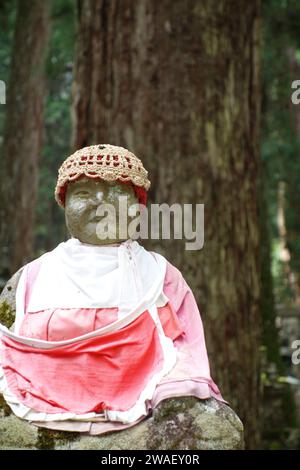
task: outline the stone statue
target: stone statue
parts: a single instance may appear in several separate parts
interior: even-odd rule
[[[238,418],[225,402],[211,377],[200,314],[192,292],[179,270],[161,255],[146,250],[121,227],[120,198],[125,205],[130,221],[136,213],[135,208],[145,205],[150,184],[147,172],[138,158],[125,148],[108,145],[96,145],[81,149],[66,159],[60,168],[55,194],[56,200],[65,210],[65,219],[71,238],[23,267],[7,284],[0,297],[1,323],[5,323],[10,312],[15,312],[14,325],[10,329],[1,324],[0,390],[13,415],[2,419],[22,419],[22,425],[36,428],[78,432],[78,439],[73,442],[72,448],[177,449],[243,448],[242,426]],[[111,210],[105,221],[103,206]]]

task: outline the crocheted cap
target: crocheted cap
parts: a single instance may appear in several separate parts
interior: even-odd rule
[[[64,207],[66,190],[69,183],[83,176],[90,178],[100,178],[106,181],[118,181],[122,183],[128,183],[133,186],[140,202],[145,204],[146,194],[151,184],[148,178],[148,173],[143,166],[141,160],[128,150],[122,147],[105,144],[101,145],[95,145],[82,148],[71,155],[64,161],[59,169],[57,182],[55,190],[55,198],[59,205]]]

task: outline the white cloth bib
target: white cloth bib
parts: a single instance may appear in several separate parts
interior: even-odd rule
[[[137,242],[130,239],[115,246],[97,246],[84,244],[73,237],[66,242],[61,243],[52,251],[43,255],[39,272],[29,301],[28,312],[35,312],[51,308],[105,308],[118,307],[122,316],[133,310],[154,284],[160,279],[162,288],[167,264],[158,263],[155,255],[145,249]]]

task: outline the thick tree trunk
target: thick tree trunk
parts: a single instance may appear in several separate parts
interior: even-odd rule
[[[240,415],[245,424],[247,445],[255,448],[259,439],[259,298],[260,294],[258,201],[259,81],[259,0],[204,0],[200,2],[165,0],[159,2],[146,0],[132,1],[79,0],[79,33],[73,92],[74,149],[88,144],[109,143],[128,147],[143,160],[151,178],[150,203],[205,203],[205,242],[202,251],[185,251],[183,241],[150,242],[146,245],[164,254],[182,271],[193,290],[203,317],[212,371],[225,397]]]
[[[0,235],[1,257],[0,264],[1,274],[5,276],[15,271],[22,265],[29,261],[32,256],[33,244],[34,216],[35,212],[38,169],[38,162],[42,147],[43,117],[43,106],[45,91],[44,68],[46,51],[49,35],[49,14],[51,2],[46,2],[42,0],[34,0],[27,2],[19,0],[16,24],[11,72],[8,90],[6,120],[2,153],[1,178],[1,231]]]

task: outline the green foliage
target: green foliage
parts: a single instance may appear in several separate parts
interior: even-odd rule
[[[44,144],[40,162],[36,233],[36,256],[53,247],[65,238],[65,231],[64,216],[54,200],[54,191],[57,175],[57,170],[61,163],[68,154],[70,149],[71,119],[70,121],[71,90],[75,37],[75,16],[74,11],[76,4],[73,0],[52,0],[51,24],[52,32],[46,69],[46,74],[48,89],[48,94],[46,98]],[[0,80],[8,82],[14,33],[14,29],[17,5],[16,1],[7,0],[0,3]],[[0,158],[5,114],[5,105],[0,105]]]
[[[300,79],[300,38],[299,34],[300,2],[296,0],[263,0],[262,5],[263,20],[262,25],[262,109],[261,150],[266,209],[264,216],[268,222],[272,260],[272,277],[270,278],[267,266],[262,267],[263,297],[268,296],[262,302],[264,342],[268,361],[276,364],[278,373],[287,373],[286,368],[280,360],[278,352],[278,340],[275,324],[275,311],[270,300],[271,290],[275,293],[275,303],[286,304],[292,302],[294,294],[287,280],[286,268],[280,258],[280,251],[278,227],[278,188],[280,182],[285,182],[284,212],[287,235],[287,246],[291,255],[290,268],[296,273],[300,274],[300,140],[300,128],[297,129],[295,118],[300,111],[291,103],[292,81]],[[288,438],[297,425],[294,398],[289,386],[271,384],[267,375],[263,377],[266,394],[270,394],[269,402],[264,405],[272,408],[272,415],[278,415],[277,421],[271,418],[271,424],[264,422],[269,449],[289,448],[290,444]],[[275,381],[280,382],[277,375]],[[274,284],[270,290],[270,283]]]
[[[16,1],[4,1],[0,3],[0,45],[1,43],[0,51],[0,80],[4,81],[7,87],[9,75],[10,66],[11,58],[11,51],[13,43],[14,33],[14,26],[16,14]],[[0,157],[1,155],[1,146],[3,139],[3,135],[5,112],[6,105],[0,103]]]
[[[300,273],[300,244],[299,240],[300,228],[299,210],[300,206],[300,142],[293,121],[293,114],[294,110],[291,101],[292,90],[291,85],[293,80],[300,79],[300,61],[298,62],[299,68],[299,76],[295,76],[291,69],[288,56],[293,53],[299,61],[300,55],[300,39],[299,32],[300,10],[300,3],[295,0],[267,0],[262,2],[263,10],[263,38],[262,61],[262,76],[263,80],[262,89],[262,134],[261,151],[265,174],[269,212],[271,223],[272,235],[276,240],[278,236],[277,229],[277,193],[279,181],[285,181],[287,185],[287,202],[285,215],[289,241],[289,247],[292,253],[291,267]],[[277,253],[273,253],[274,258]]]

